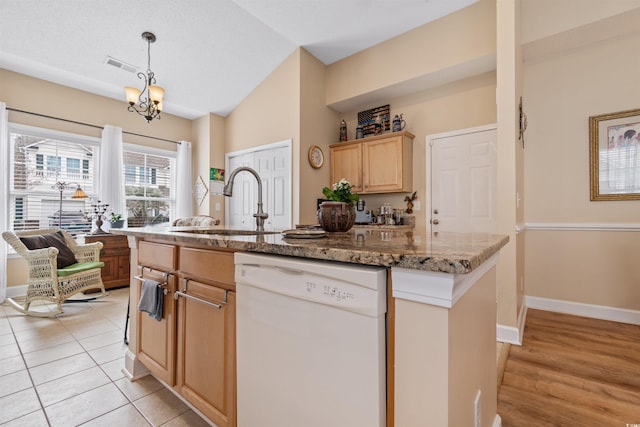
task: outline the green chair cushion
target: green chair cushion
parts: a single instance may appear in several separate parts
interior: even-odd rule
[[[76,263],[69,266],[61,269],[57,269],[57,273],[58,277],[63,277],[96,268],[101,268],[105,265],[104,262],[86,262],[82,263]]]

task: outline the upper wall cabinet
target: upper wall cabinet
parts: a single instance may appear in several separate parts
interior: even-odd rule
[[[412,191],[412,146],[414,135],[406,131],[398,132],[374,136],[358,140],[334,144],[330,146],[331,166],[331,184],[343,178],[348,180],[352,185],[355,193],[364,194],[406,192]]]

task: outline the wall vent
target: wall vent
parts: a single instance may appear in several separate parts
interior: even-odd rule
[[[133,73],[137,72],[138,68],[139,67],[133,66],[135,65],[128,64],[123,61],[117,59],[110,56],[106,56],[105,61],[106,64],[110,65],[128,72]]]

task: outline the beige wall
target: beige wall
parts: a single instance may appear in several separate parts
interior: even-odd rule
[[[587,231],[527,230],[526,235],[526,251],[527,259],[526,282],[527,295],[564,301],[634,310],[640,310],[640,264],[638,260],[638,232],[612,231]]]
[[[289,57],[248,95],[226,118],[225,138],[225,153],[233,152],[289,139],[293,140],[292,155],[292,170],[294,179],[292,185],[292,207],[294,211],[292,217],[294,223],[298,222],[299,214],[298,207],[300,203],[299,194],[299,188],[295,178],[300,172],[300,157],[299,153],[300,137],[300,65],[301,49],[297,49]]]
[[[127,111],[127,104],[122,100],[117,100],[92,94],[9,71],[0,68],[0,98],[8,107],[101,126],[108,124],[120,127],[125,131],[176,141],[183,140],[192,140],[190,120],[163,113],[161,119],[148,123],[141,117],[134,113]],[[55,120],[47,119],[9,111],[9,121],[23,124],[96,137],[100,137],[101,130]],[[176,151],[175,144],[128,135],[124,135],[124,141],[144,145]]]
[[[564,33],[575,29],[588,27],[592,24],[620,15],[629,15],[630,20],[627,30],[633,30],[637,21],[637,15],[639,11],[634,9],[640,8],[640,0],[625,0],[621,1],[599,0],[522,0],[522,6],[523,16],[526,18],[522,20],[522,42],[526,43]]]
[[[211,167],[225,169],[225,118],[213,114],[209,114],[193,121],[192,129],[193,137],[198,143],[194,143],[192,155],[193,161],[193,182],[195,183],[199,176],[202,178],[208,189],[209,187],[209,173]],[[221,220],[224,224],[224,196],[207,193],[206,197],[198,207],[196,200],[194,203],[194,214],[205,215],[209,215]]]
[[[150,124],[136,114],[128,112],[124,100],[120,101],[91,94],[2,69],[0,69],[0,101],[5,102],[8,107],[70,120],[102,126],[108,124],[122,127],[124,131],[172,140],[192,140],[191,120],[181,118],[163,113],[161,120],[155,120]],[[9,122],[22,124],[95,137],[101,137],[101,130],[75,124],[9,111]],[[27,274],[26,262],[19,258],[10,258],[7,264],[8,286],[22,285],[26,282]],[[128,135],[123,135],[125,142],[172,150],[176,149],[176,144]]]
[[[637,71],[640,67],[640,58],[631,54],[640,43],[640,36],[636,34],[606,40],[569,50],[560,55],[549,55],[530,59],[524,65],[524,94],[529,125],[526,137],[525,160],[525,180],[527,188],[526,219],[527,224],[561,224],[571,231],[547,231],[532,229],[526,231],[526,295],[622,308],[640,309],[638,286],[640,275],[638,264],[630,254],[637,251],[638,233],[625,231],[583,231],[574,229],[576,224],[591,224],[606,227],[611,224],[638,224],[639,201],[612,202],[608,201],[591,202],[589,191],[589,145],[588,116],[638,108],[640,87],[637,83]]]
[[[287,139],[293,139],[292,154],[292,193],[293,223],[315,223],[315,200],[322,195],[321,188],[329,183],[328,145],[335,140],[339,121],[337,113],[325,105],[325,66],[305,50],[300,48],[293,53],[269,76],[226,118],[226,152],[237,151]],[[326,165],[318,170],[312,169],[307,160],[308,149],[312,145],[318,145],[324,149],[326,156]]]
[[[293,176],[299,176],[294,185],[294,192],[299,194],[299,224],[317,224],[316,209],[317,198],[323,198],[322,188],[329,185],[330,173],[329,145],[338,139],[339,121],[339,113],[325,105],[326,90],[325,85],[326,66],[302,48],[300,54],[300,88],[301,92],[300,111],[300,143],[296,148],[300,150],[297,154],[294,149],[294,158],[299,160],[299,174]],[[319,169],[312,168],[308,161],[308,151],[313,144],[321,147],[325,156],[325,165]],[[299,189],[295,189],[295,185],[299,185]]]
[[[340,117],[347,122],[349,139],[354,139],[358,112],[381,105],[390,104],[391,116],[402,113],[407,124],[405,129],[416,135],[413,146],[413,191],[417,191],[418,200],[424,201],[426,197],[426,136],[438,133],[496,123],[496,81],[495,66],[496,44],[496,7],[494,1],[482,0],[471,6],[327,66],[326,103],[340,109]],[[396,208],[406,208],[405,194],[363,196],[368,209],[375,209],[385,202]],[[427,214],[424,210],[414,210],[417,228],[425,228]],[[451,75],[459,75],[459,79],[449,83],[444,83]],[[337,142],[339,128],[335,128],[332,142]],[[457,74],[459,68],[467,71]]]
[[[455,73],[462,64],[468,68],[479,66],[478,62],[483,62],[493,69],[495,65],[495,2],[490,0],[480,0],[479,2],[452,14],[422,26],[332,64],[328,67],[326,100],[328,105],[338,105],[365,95],[377,94],[377,99],[369,102],[382,101],[387,98],[397,96],[397,91],[422,85],[432,85],[438,81],[446,81],[446,73]]]
[[[396,298],[395,413],[395,426],[422,426],[427,419],[432,426],[472,426],[474,413],[473,405],[477,391],[481,389],[481,426],[493,426],[497,406],[495,341],[496,337],[496,268],[492,268],[450,309]]]
[[[426,139],[428,135],[489,124],[496,122],[496,78],[495,71],[483,74],[434,89],[417,92],[411,95],[387,99],[390,106],[392,116],[402,113],[407,124],[405,129],[416,135],[413,145],[413,191],[417,191],[418,200],[424,202],[427,196]],[[385,203],[389,203],[396,208],[407,208],[403,198],[408,194],[368,195],[361,198],[367,202],[367,209],[374,209]],[[358,111],[378,106],[377,104],[342,113],[341,117],[347,122],[349,139],[354,139]],[[422,210],[413,212],[416,218],[416,227],[423,228],[426,224],[427,212],[420,206]],[[337,143],[337,126],[333,133]]]
[[[509,236],[509,243],[501,250],[498,268],[498,324],[511,327],[517,327],[518,313],[524,299],[523,289],[519,284],[524,275],[523,234],[516,234],[516,227],[523,218],[524,206],[522,201],[524,197],[522,144],[519,140],[519,100],[521,92],[521,70],[520,65],[522,61],[519,41],[520,28],[519,1],[497,2],[497,74],[498,78],[497,93],[498,116],[497,143],[497,201],[498,232]]]

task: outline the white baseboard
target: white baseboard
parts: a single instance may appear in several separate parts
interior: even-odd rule
[[[526,304],[522,304],[519,314],[518,313],[517,327],[502,325],[497,323],[496,337],[497,341],[507,343],[518,345],[522,345],[522,339],[524,331],[524,327],[526,318],[527,306]]]
[[[640,311],[613,307],[596,305],[559,300],[536,297],[526,296],[525,303],[528,308],[544,310],[575,315],[636,325],[640,325]]]
[[[11,286],[6,288],[6,293],[7,291],[6,297],[11,298],[22,296],[26,295],[27,291],[27,285],[20,285],[18,286]]]

